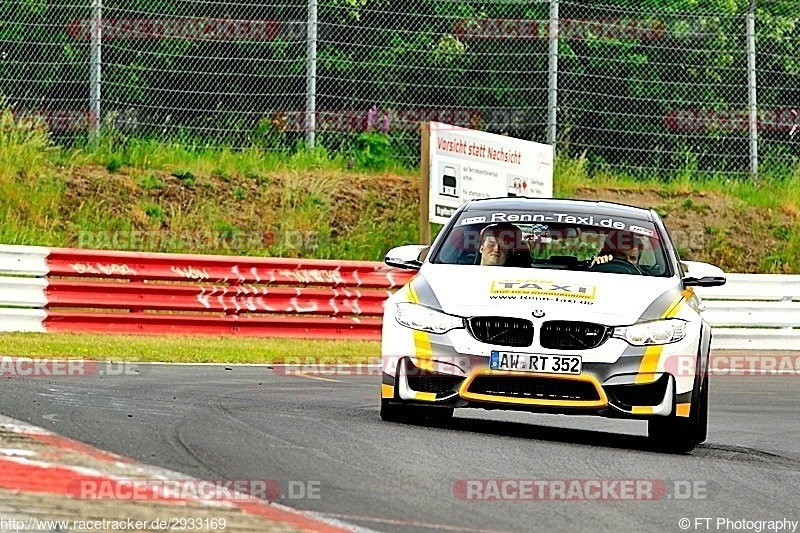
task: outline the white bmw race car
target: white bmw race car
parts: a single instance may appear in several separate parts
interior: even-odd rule
[[[599,202],[545,199],[503,198],[468,201],[457,210],[430,247],[412,245],[395,248],[386,255],[387,265],[419,271],[408,284],[389,298],[383,312],[381,418],[392,421],[447,420],[456,408],[504,409],[567,414],[590,414],[648,420],[648,433],[657,445],[688,452],[707,438],[708,362],[712,328],[701,318],[702,305],[692,287],[724,285],[721,269],[702,263],[681,262],[661,218],[652,210]]]

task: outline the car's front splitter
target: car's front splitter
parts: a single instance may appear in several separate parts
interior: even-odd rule
[[[579,414],[596,414],[612,417],[645,418],[671,415],[674,410],[677,416],[688,416],[692,391],[676,395],[675,379],[671,374],[662,372],[643,375],[637,372],[606,375],[611,371],[609,364],[586,364],[583,374],[577,375],[501,371],[491,370],[486,366],[475,368],[466,363],[472,359],[462,355],[458,365],[452,359],[445,361],[407,356],[397,358],[394,375],[384,371],[382,381],[382,397],[386,400],[434,406],[521,410],[536,412],[565,412]],[[601,382],[597,375],[606,376]]]

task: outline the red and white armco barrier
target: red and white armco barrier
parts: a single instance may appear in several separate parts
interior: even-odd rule
[[[377,262],[358,262],[123,252],[0,245],[0,331],[95,332],[151,334],[236,334],[273,337],[379,339],[384,300],[409,280],[412,274]]]
[[[144,253],[0,245],[0,331],[97,332],[151,334],[224,334],[300,338],[320,338],[379,339],[384,300],[408,281],[413,273],[388,267],[380,262],[336,261]],[[712,348],[721,349],[800,350],[800,276],[743,274],[727,274],[728,283],[722,287],[696,288],[704,303],[706,320],[714,327]]]

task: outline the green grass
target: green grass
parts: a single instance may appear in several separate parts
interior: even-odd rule
[[[192,243],[192,239],[164,239],[168,246],[149,251],[379,260],[397,238],[417,241],[415,195],[380,193],[380,184],[352,185],[353,176],[369,177],[367,171],[353,168],[346,154],[329,154],[323,149],[285,153],[266,152],[256,147],[249,150],[203,147],[134,138],[115,144],[113,138],[104,138],[93,152],[80,147],[51,150],[48,132],[17,123],[8,115],[8,131],[19,131],[10,142],[3,141],[15,156],[4,158],[0,171],[0,242],[14,244],[91,247],[90,230],[101,234],[95,242],[130,242],[128,237],[116,240],[101,233],[130,230],[149,232],[243,232],[277,236],[274,242],[240,239],[240,243],[253,243],[245,248],[181,248],[168,243]],[[391,164],[393,170],[410,182],[417,177],[414,170]],[[358,202],[346,205],[352,197]]]
[[[60,150],[52,161],[65,167],[91,164],[105,167],[114,172],[125,167],[140,169],[175,171],[179,174],[202,175],[213,175],[228,181],[235,175],[256,175],[280,171],[303,170],[334,170],[414,172],[408,165],[388,152],[389,146],[384,136],[375,133],[365,134],[363,142],[355,144],[354,153],[330,153],[323,147],[319,146],[313,150],[296,149],[289,151],[270,151],[253,144],[250,149],[236,150],[226,147],[210,147],[186,141],[165,141],[155,138],[122,137],[118,135],[105,135],[94,150],[80,145],[70,150]]]
[[[0,125],[0,244],[114,248],[114,231],[170,232],[174,240],[148,251],[380,260],[389,248],[418,241],[418,169],[409,168],[394,155],[392,144],[375,132],[362,135],[349,151],[333,154],[320,147],[315,150],[289,149],[281,143],[243,150],[204,147],[189,140],[166,142],[152,138],[125,138],[118,135],[104,136],[95,150],[79,145],[68,148],[55,146],[41,124],[17,120],[7,111],[1,112]],[[684,259],[709,260],[736,272],[738,261],[750,254],[739,231],[755,229],[778,244],[755,259],[761,272],[800,273],[800,166],[764,170],[759,181],[698,172],[689,165],[669,179],[657,174],[627,175],[615,169],[592,166],[585,157],[556,159],[553,196],[570,199],[578,191],[602,190],[647,192],[672,205],[671,218],[686,213],[709,218],[703,227],[708,243],[698,259],[681,250]],[[230,337],[174,337],[64,334],[60,335],[0,333],[0,355],[132,361],[263,363],[329,358],[342,362],[366,362],[380,355],[380,343],[359,341],[315,341]],[[242,239],[235,248],[211,249],[179,236],[193,231],[250,232],[275,235],[273,241]],[[758,214],[752,228],[736,228],[737,224],[719,225],[704,198],[711,194],[727,197],[734,215]],[[667,216],[670,206],[657,207]]]
[[[775,237],[778,242],[772,251],[756,258],[759,273],[800,273],[800,165],[775,169],[763,168],[757,182],[745,176],[738,176],[704,173],[689,169],[678,173],[667,181],[659,174],[643,174],[635,177],[607,169],[590,169],[586,157],[557,160],[555,166],[554,197],[569,198],[580,188],[590,188],[618,190],[653,191],[661,198],[677,198],[678,206],[684,210],[692,210],[703,216],[708,215],[709,210],[702,197],[712,194],[728,197],[732,200],[731,210],[742,215],[758,213],[758,220],[752,224],[765,236]],[[743,230],[753,228],[717,227],[712,221],[704,228],[710,236],[708,247],[702,251],[702,257],[686,257],[688,250],[680,250],[682,257],[725,265],[729,271],[746,271],[739,265],[742,258],[748,255],[747,242],[753,235]],[[657,209],[663,218],[667,215],[663,210]],[[667,218],[667,226],[671,225],[671,220]]]
[[[672,179],[665,179],[661,173],[646,173],[633,176],[611,169],[597,169],[590,171],[588,162],[584,156],[572,159],[560,159],[555,162],[554,197],[570,198],[579,187],[593,186],[603,188],[642,190],[651,189],[667,195],[689,195],[703,192],[730,195],[753,207],[778,208],[787,205],[800,203],[800,165],[790,169],[782,169],[772,174],[765,170],[757,182],[747,177],[721,174],[703,173],[698,171],[686,172],[678,172]]]
[[[152,249],[153,238],[139,240],[151,246],[144,251],[299,257],[354,260],[381,260],[389,248],[418,241],[418,169],[407,168],[393,152],[396,148],[381,133],[367,132],[343,153],[283,148],[276,153],[256,144],[246,150],[204,146],[187,138],[169,142],[153,138],[126,137],[118,133],[104,135],[95,150],[79,144],[67,149],[54,146],[47,132],[38,124],[16,121],[7,110],[2,115],[3,127],[0,138],[0,243],[76,247],[82,235],[84,247],[92,247],[89,232],[139,231],[169,233],[176,238],[163,240],[163,246]],[[654,191],[657,197],[672,201],[673,208],[708,216],[708,206],[699,198],[704,194],[724,195],[735,200],[730,209],[743,213],[763,212],[764,233],[772,235],[772,227],[783,228],[773,237],[779,245],[755,259],[762,272],[800,273],[800,166],[764,170],[759,180],[697,172],[688,159],[685,170],[672,173],[670,180],[656,173],[631,175],[590,163],[586,157],[559,158],[555,164],[554,197],[571,198],[577,190]],[[200,247],[195,240],[180,238],[183,231],[263,233],[264,239],[239,239],[237,247]],[[692,259],[711,260],[716,254],[734,262],[736,257],[727,247],[738,239],[729,233],[714,236],[714,249]],[[129,237],[116,240],[103,234],[95,243],[130,242]],[[403,187],[385,187],[384,179],[392,183],[407,182]],[[716,231],[712,220],[705,229],[708,235]]]
[[[48,165],[49,158],[53,156],[58,150],[54,146],[43,124],[38,121],[26,119],[17,119],[9,109],[1,109],[0,114],[0,177],[34,177],[40,175]]]
[[[321,361],[328,363],[334,360],[340,363],[364,363],[380,357],[380,341],[338,340],[314,340],[235,337],[102,335],[88,334],[0,333],[0,355],[26,357],[150,362],[215,363],[246,364],[287,362],[294,363]]]

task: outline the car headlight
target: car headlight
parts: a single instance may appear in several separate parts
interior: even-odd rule
[[[649,322],[638,323],[630,326],[622,327],[615,327],[611,337],[623,339],[632,345],[640,346],[649,345],[659,345],[677,342],[683,339],[686,334],[686,321],[678,319],[666,319]]]
[[[409,328],[438,334],[442,334],[454,329],[464,327],[464,318],[446,314],[418,304],[410,303],[398,303],[395,317],[398,323]]]

